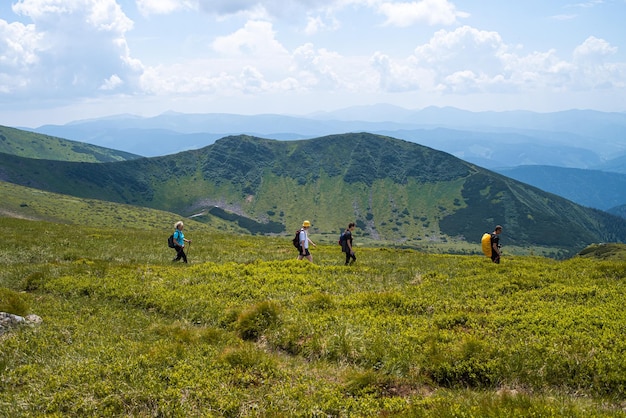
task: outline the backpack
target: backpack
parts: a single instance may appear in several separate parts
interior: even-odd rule
[[[293,239],[292,242],[294,246],[295,247],[299,249],[300,247],[300,240],[299,238],[301,230],[297,230]]]
[[[486,232],[487,233],[484,233],[481,239],[481,242],[482,250],[486,257],[491,257],[492,253],[491,234]]]
[[[338,245],[342,246],[345,239],[345,231],[341,233],[339,237],[338,244]]]
[[[175,248],[174,239],[174,238],[173,234],[168,237],[168,247],[171,248]]]

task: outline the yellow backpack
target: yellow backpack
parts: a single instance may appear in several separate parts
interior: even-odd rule
[[[492,253],[491,234],[489,233],[484,233],[481,240],[482,250],[486,257],[491,257]]]

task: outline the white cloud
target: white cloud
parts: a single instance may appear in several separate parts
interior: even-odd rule
[[[259,72],[256,68],[252,67],[245,67],[241,73],[239,78],[241,85],[241,90],[245,93],[249,94],[253,94],[265,92],[270,89],[270,83],[267,82],[261,72]]]
[[[577,88],[591,88],[606,89],[614,87],[623,89],[626,85],[626,63],[619,63],[609,62],[607,58],[616,54],[618,49],[612,46],[604,40],[592,36],[588,38],[574,50],[573,56],[577,71],[574,76],[577,82]]]
[[[369,64],[378,72],[380,88],[388,92],[425,91],[460,94],[485,93],[509,93],[527,91],[550,91],[559,92],[612,87],[623,88],[626,78],[626,63],[607,63],[607,58],[615,54],[617,49],[604,40],[593,37],[587,39],[573,51],[573,61],[558,57],[554,49],[522,55],[517,49],[505,43],[498,33],[463,26],[453,31],[442,30],[435,33],[428,43],[418,46],[413,56],[403,60],[394,59],[382,53],[375,53]]]
[[[37,32],[34,25],[26,25],[16,22],[10,24],[3,20],[0,20],[0,71],[23,70],[27,67],[36,64],[38,61],[37,51],[41,48],[40,43],[43,35]]]
[[[552,19],[560,21],[572,20],[578,17],[577,15],[573,14],[559,14],[561,15],[556,15],[552,16]]]
[[[308,17],[306,26],[305,31],[306,34],[310,35],[314,34],[318,32],[323,28],[325,27],[325,25],[322,19],[318,16],[319,17]]]
[[[276,40],[274,31],[271,23],[262,21],[248,21],[244,27],[229,35],[217,37],[212,44],[213,49],[222,55],[231,56],[235,55],[268,57],[267,56],[283,55],[287,53],[286,49]]]
[[[589,8],[591,8],[605,3],[605,1],[603,0],[589,0],[591,1],[577,3],[572,5],[572,7]]]
[[[192,1],[182,0],[136,0],[137,7],[141,14],[145,16],[156,14],[159,15],[169,14],[181,10],[194,10],[196,7]]]
[[[294,51],[293,58],[294,65],[291,70],[298,75],[297,79],[303,79],[302,84],[308,87],[314,87],[326,89],[335,89],[344,84],[340,75],[335,71],[341,67],[339,63],[342,61],[342,57],[337,53],[323,49],[315,49],[314,44],[308,43],[299,47]]]
[[[34,23],[25,26],[19,23],[0,26],[4,36],[2,55],[22,64],[21,69],[6,78],[15,84],[14,91],[18,94],[28,95],[33,90],[40,97],[58,99],[90,95],[96,92],[106,93],[124,87],[130,91],[136,86],[137,77],[142,69],[141,63],[131,56],[125,38],[125,33],[133,28],[133,22],[125,15],[117,2],[113,0],[22,0],[12,6],[14,12],[30,18]],[[5,53],[12,50],[12,54]]]
[[[417,23],[423,22],[432,25],[451,25],[457,23],[458,18],[464,18],[469,17],[468,13],[457,11],[455,5],[445,0],[422,0],[410,2],[384,2],[379,7],[379,12],[387,17],[386,24],[401,27],[407,27]]]
[[[551,50],[544,52],[535,52],[524,56],[520,56],[512,53],[503,55],[503,74],[507,74],[505,79],[510,89],[519,91],[528,90],[544,90],[563,91],[571,82],[571,75],[575,68],[571,63],[557,56],[555,50]]]
[[[433,71],[427,68],[422,68],[413,65],[409,62],[398,62],[393,60],[387,55],[377,52],[370,60],[370,65],[377,71],[379,79],[379,87],[388,92],[399,92],[425,90],[434,90],[434,83],[435,75]]]
[[[116,0],[22,0],[11,7],[16,14],[30,17],[36,24],[39,30],[50,27],[59,27],[59,23],[70,21],[74,24],[85,25],[98,30],[122,33],[132,29],[133,23],[123,12]],[[82,20],[76,19],[78,16]]]
[[[108,79],[104,81],[100,88],[102,90],[113,90],[117,87],[123,84],[123,82],[121,78],[115,74]]]
[[[445,68],[454,67],[476,66],[488,71],[493,65],[497,65],[497,57],[503,53],[509,48],[503,41],[501,37],[497,32],[480,30],[467,26],[463,26],[451,31],[441,30],[436,32],[429,42],[416,48],[415,53],[417,60]]]
[[[610,45],[607,41],[592,36],[588,38],[579,46],[574,51],[574,59],[579,62],[582,61],[601,63],[605,57],[613,55],[617,52],[617,48]]]
[[[338,30],[340,26],[339,22],[335,19],[331,18],[329,22],[320,16],[313,17],[309,16],[307,19],[307,23],[305,28],[304,33],[308,35],[313,35],[323,31],[333,31]]]
[[[273,18],[289,20],[303,16],[308,12],[333,9],[339,4],[341,8],[342,0],[291,0],[287,1],[283,0],[196,0],[199,9],[207,13],[220,16],[231,15],[241,15],[251,19],[271,19]]]
[[[502,75],[502,58],[508,49],[498,33],[490,31],[482,31],[467,26],[463,26],[451,32],[443,30],[437,31],[428,43],[417,47],[414,55],[410,60],[421,72],[428,71],[434,74],[431,82],[434,89],[438,91],[461,92],[470,92],[493,85]]]

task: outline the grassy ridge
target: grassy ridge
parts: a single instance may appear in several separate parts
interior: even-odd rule
[[[64,224],[79,224],[97,227],[106,227],[122,229],[129,227],[135,229],[168,230],[173,229],[174,223],[182,218],[178,215],[163,211],[92,199],[84,199],[66,195],[62,195],[0,181],[0,193],[3,197],[0,206],[0,216],[36,220],[42,220],[56,222]],[[204,222],[197,222],[191,219],[185,221],[188,228],[199,230],[210,230],[214,229],[237,232],[242,231],[231,224],[218,218],[205,216]]]
[[[508,256],[498,266],[479,256],[429,255],[410,250],[357,247],[358,264],[345,268],[337,245],[314,248],[315,264],[294,261],[295,252],[286,238],[241,237],[214,230],[189,229],[191,265],[171,264],[172,251],[166,248],[159,229],[125,229],[126,240],[120,241],[117,229],[0,218],[2,228],[0,286],[5,289],[0,306],[42,316],[42,325],[18,329],[0,340],[0,410],[11,416],[350,416],[499,417],[503,416],[576,417],[624,416],[621,403],[626,395],[626,343],[621,339],[626,313],[621,309],[626,265],[621,261],[576,258],[561,262],[538,257]]]
[[[67,161],[96,162],[108,162],[132,160],[141,157],[130,153],[106,148],[85,143],[68,140],[60,138],[2,126],[0,126],[0,153],[15,155],[28,158]]]

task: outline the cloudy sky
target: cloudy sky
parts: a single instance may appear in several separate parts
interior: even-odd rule
[[[452,106],[469,110],[532,110],[542,112],[576,108],[626,112],[626,0],[478,0],[4,0],[0,0],[0,121],[2,125],[35,127],[46,124],[125,113],[150,116],[170,110],[181,112],[257,114],[262,113],[304,114],[359,105],[390,103],[413,110],[431,106]]]

